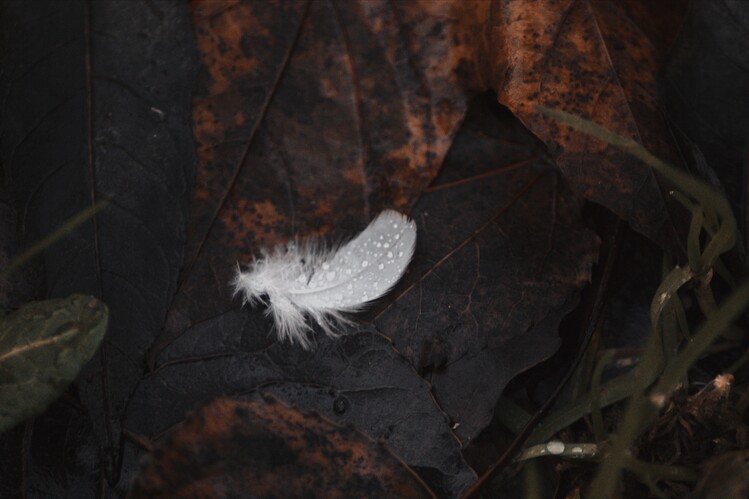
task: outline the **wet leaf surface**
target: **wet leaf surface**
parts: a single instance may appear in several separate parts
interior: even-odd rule
[[[421,373],[426,371],[441,406],[459,426],[456,432],[464,443],[474,437],[488,422],[499,394],[512,377],[550,356],[558,346],[556,331],[559,321],[575,305],[578,291],[589,281],[591,269],[598,256],[598,238],[581,223],[579,201],[560,178],[530,134],[524,134],[508,111],[492,101],[489,93],[475,100],[439,176],[415,207],[413,214],[419,229],[417,251],[409,273],[393,294],[397,295],[375,319],[375,324]],[[519,158],[513,161],[507,157],[513,140]]]
[[[315,413],[303,412],[285,405],[270,396],[248,401],[217,400],[193,414],[172,433],[167,440],[156,449],[146,465],[129,497],[133,499],[156,497],[186,498],[191,497],[220,498],[233,496],[274,497],[399,497],[410,498],[433,497],[423,483],[382,445],[348,427],[337,425]]]
[[[749,4],[741,1],[722,0],[712,1],[696,0],[693,4],[681,33],[675,43],[668,61],[664,67],[661,87],[664,103],[674,124],[694,141],[704,155],[708,165],[718,173],[731,201],[738,207],[743,201],[745,171],[747,167],[747,147],[749,143],[749,26]],[[746,234],[746,222],[742,228]]]
[[[5,279],[0,280],[0,307],[5,311],[16,308],[26,302],[33,301],[38,294],[38,289],[40,285],[40,273],[37,265],[28,264],[7,275]],[[0,187],[0,268],[6,269],[22,255],[21,246],[22,238],[17,230],[18,226],[17,213],[9,199],[6,184],[5,188]]]
[[[336,341],[319,334],[317,347],[312,352],[273,341],[270,336],[272,321],[264,318],[261,309],[250,311],[245,309],[230,312],[196,326],[188,331],[163,352],[157,370],[142,380],[129,407],[126,429],[149,440],[158,437],[182,420],[187,412],[220,395],[249,396],[258,392],[274,394],[285,402],[305,410],[314,410],[340,424],[350,425],[370,437],[383,441],[405,462],[416,469],[444,497],[454,497],[475,479],[475,475],[462,458],[459,443],[450,430],[449,421],[434,401],[429,386],[393,348],[386,339],[369,330],[351,331]],[[126,467],[131,474],[142,451],[129,444],[126,448]]]
[[[13,491],[17,497],[22,490],[29,497],[96,497],[96,491],[102,487],[102,472],[101,463],[106,461],[100,455],[100,442],[91,430],[93,424],[86,409],[76,400],[71,397],[64,397],[42,415],[27,423],[20,443],[23,449],[18,460],[21,465],[18,480],[21,486]],[[17,477],[9,474],[12,481]]]

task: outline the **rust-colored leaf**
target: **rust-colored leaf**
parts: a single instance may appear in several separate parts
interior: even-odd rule
[[[303,413],[266,396],[263,400],[243,401],[219,399],[197,411],[174,431],[169,438],[152,453],[129,497],[135,499],[166,497],[170,498],[279,497],[399,497],[410,498],[433,497],[426,486],[418,477],[383,446],[349,427],[341,427],[314,413]]]
[[[230,301],[228,283],[238,260],[246,262],[259,248],[281,242],[295,235],[326,234],[334,228],[352,229],[361,227],[386,206],[406,211],[437,173],[465,111],[470,85],[477,84],[475,50],[484,43],[481,11],[469,8],[478,1],[457,5],[426,0],[409,4],[382,0],[266,2],[194,0],[193,17],[203,69],[193,104],[193,121],[199,156],[198,177],[185,259],[186,270],[167,322],[167,334],[162,344],[196,322],[216,315],[227,307]]]
[[[501,102],[509,107],[547,146],[572,187],[587,198],[609,208],[639,231],[669,250],[680,251],[680,222],[674,220],[675,208],[653,172],[636,160],[593,139],[539,116],[531,105],[537,103],[567,111],[595,121],[620,134],[637,140],[659,157],[679,163],[670,140],[670,134],[659,104],[656,76],[684,16],[686,2],[675,0],[656,2],[636,0],[537,1],[509,0],[495,4],[492,46],[499,48],[493,55],[493,79]]]

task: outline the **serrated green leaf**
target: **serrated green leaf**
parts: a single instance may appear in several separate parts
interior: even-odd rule
[[[0,320],[0,432],[10,429],[24,420],[40,413],[63,393],[97,349],[105,333],[108,319],[108,308],[94,297],[82,295],[71,295],[70,297],[29,303]]]

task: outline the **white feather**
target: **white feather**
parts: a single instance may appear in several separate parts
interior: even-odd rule
[[[416,227],[414,222],[396,211],[388,210],[381,213],[355,238],[339,247],[328,250],[319,241],[313,240],[276,247],[270,251],[262,250],[262,257],[254,261],[246,272],[239,270],[233,284],[235,293],[242,293],[244,303],[265,303],[268,307],[267,314],[273,316],[276,332],[280,340],[288,340],[292,343],[299,342],[305,349],[310,347],[308,319],[314,320],[329,336],[335,336],[335,324],[347,321],[343,314],[361,310],[368,303],[386,294],[402,277],[413,255],[416,239]]]

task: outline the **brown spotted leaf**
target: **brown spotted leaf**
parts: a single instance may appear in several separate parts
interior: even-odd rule
[[[294,497],[319,497],[336,498],[359,497],[389,497],[424,498],[433,496],[421,480],[382,445],[351,428],[339,426],[315,413],[305,413],[285,405],[270,396],[259,400],[243,401],[219,399],[189,416],[151,455],[129,496],[133,499],[157,498]]]
[[[687,3],[680,0],[658,1],[622,0],[538,0],[529,5],[528,0],[508,0],[496,4],[493,13],[492,47],[493,83],[499,95],[499,101],[507,106],[545,143],[573,189],[588,199],[602,204],[630,223],[632,227],[668,249],[681,252],[682,212],[667,196],[667,187],[642,163],[593,139],[540,116],[531,106],[535,103],[564,110],[594,121],[620,134],[636,140],[658,156],[676,163],[680,161],[670,140],[671,135],[659,103],[656,77],[682,21]]]
[[[299,235],[326,234],[337,228],[361,228],[384,207],[407,209],[436,175],[465,111],[469,85],[476,85],[474,52],[483,42],[481,12],[446,2],[389,2],[385,0],[335,1],[218,2],[194,0],[192,13],[203,68],[193,103],[193,124],[199,155],[198,176],[186,253],[186,270],[167,322],[166,334],[157,350],[186,328],[226,310],[231,298],[228,285],[237,261],[247,262],[259,249]]]

